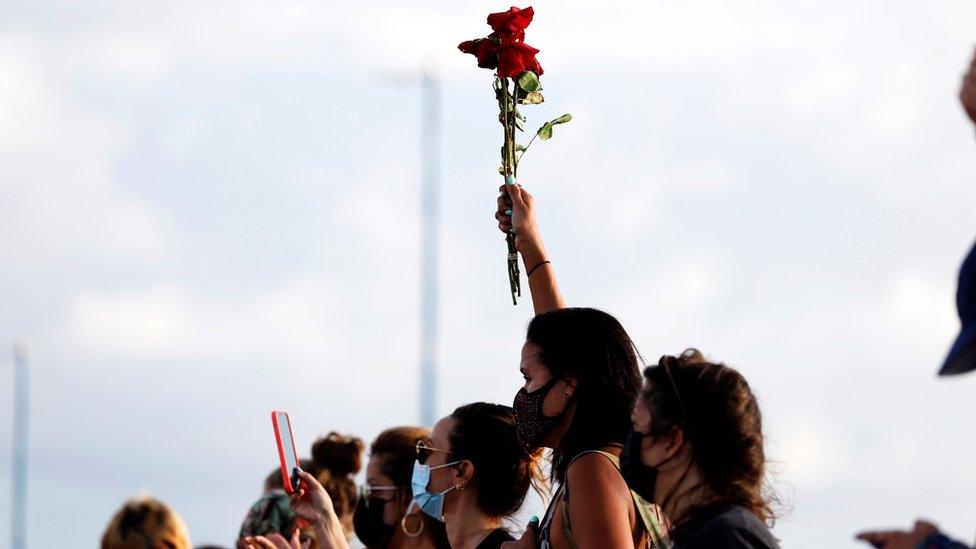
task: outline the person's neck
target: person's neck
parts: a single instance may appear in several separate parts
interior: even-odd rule
[[[559,447],[565,434],[568,432],[575,414],[576,400],[572,398],[562,414],[562,419],[547,437],[543,443],[544,447],[555,450]]]
[[[396,524],[397,531],[393,539],[389,545],[390,549],[436,549],[437,545],[426,526],[424,531],[419,535],[415,537],[408,536],[400,529],[400,525]]]
[[[670,472],[667,478],[660,480],[666,480],[662,484],[664,503],[662,508],[670,523],[675,524],[682,521],[687,513],[701,501],[705,494],[705,488],[702,484],[702,479],[700,471],[694,463],[685,462]]]
[[[481,511],[476,504],[476,491],[468,490],[458,494],[458,498],[450,510],[446,509],[444,514],[446,531],[452,549],[475,549],[491,531],[501,526],[499,519],[490,517]]]

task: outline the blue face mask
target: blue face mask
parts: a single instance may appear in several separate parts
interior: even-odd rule
[[[445,494],[456,488],[453,486],[442,492],[434,493],[433,494],[427,491],[431,471],[452,466],[462,462],[457,461],[433,467],[415,461],[412,477],[412,488],[413,500],[410,506],[416,505],[422,512],[440,521],[443,521],[443,509]],[[411,513],[408,507],[407,514]]]

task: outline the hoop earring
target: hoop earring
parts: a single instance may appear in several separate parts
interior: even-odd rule
[[[417,538],[423,533],[425,526],[425,522],[421,514],[417,513],[412,515],[406,513],[401,520],[401,528],[405,535],[412,538]],[[419,523],[419,527],[416,531],[412,532],[407,528],[407,519],[411,517],[416,518]]]

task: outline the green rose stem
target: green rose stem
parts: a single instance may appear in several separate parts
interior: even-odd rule
[[[517,162],[515,154],[515,132],[516,128],[515,119],[516,99],[514,94],[509,95],[508,78],[499,78],[496,82],[496,88],[498,92],[501,109],[501,116],[504,132],[503,163],[503,177],[508,184],[508,177],[517,177]],[[518,254],[515,243],[514,224],[512,230],[506,236],[508,251],[507,259],[510,290],[512,295],[513,305],[517,305],[517,298],[521,297],[520,274],[518,262]],[[511,200],[506,197],[506,202],[511,206]]]
[[[504,141],[500,152],[502,161],[499,171],[506,183],[516,184],[518,167],[521,159],[537,138],[547,142],[552,136],[554,126],[572,121],[572,115],[565,114],[543,124],[534,134],[526,147],[516,143],[516,131],[524,131],[520,121],[527,120],[518,110],[518,104],[539,104],[545,100],[539,91],[541,88],[537,74],[525,70],[517,79],[512,79],[511,89],[509,79],[496,76],[493,86],[499,106],[499,122],[503,125]],[[513,305],[517,305],[518,298],[521,297],[521,286],[518,253],[515,244],[514,225],[506,237],[508,250],[507,261],[509,279]],[[506,195],[505,201],[511,208],[512,202]]]

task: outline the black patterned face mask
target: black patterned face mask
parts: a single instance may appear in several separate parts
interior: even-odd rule
[[[559,379],[553,378],[542,387],[532,392],[528,392],[524,387],[516,394],[513,404],[514,417],[519,438],[526,447],[534,449],[540,447],[545,439],[560,422],[562,414],[552,417],[544,416],[542,410],[544,400]]]

